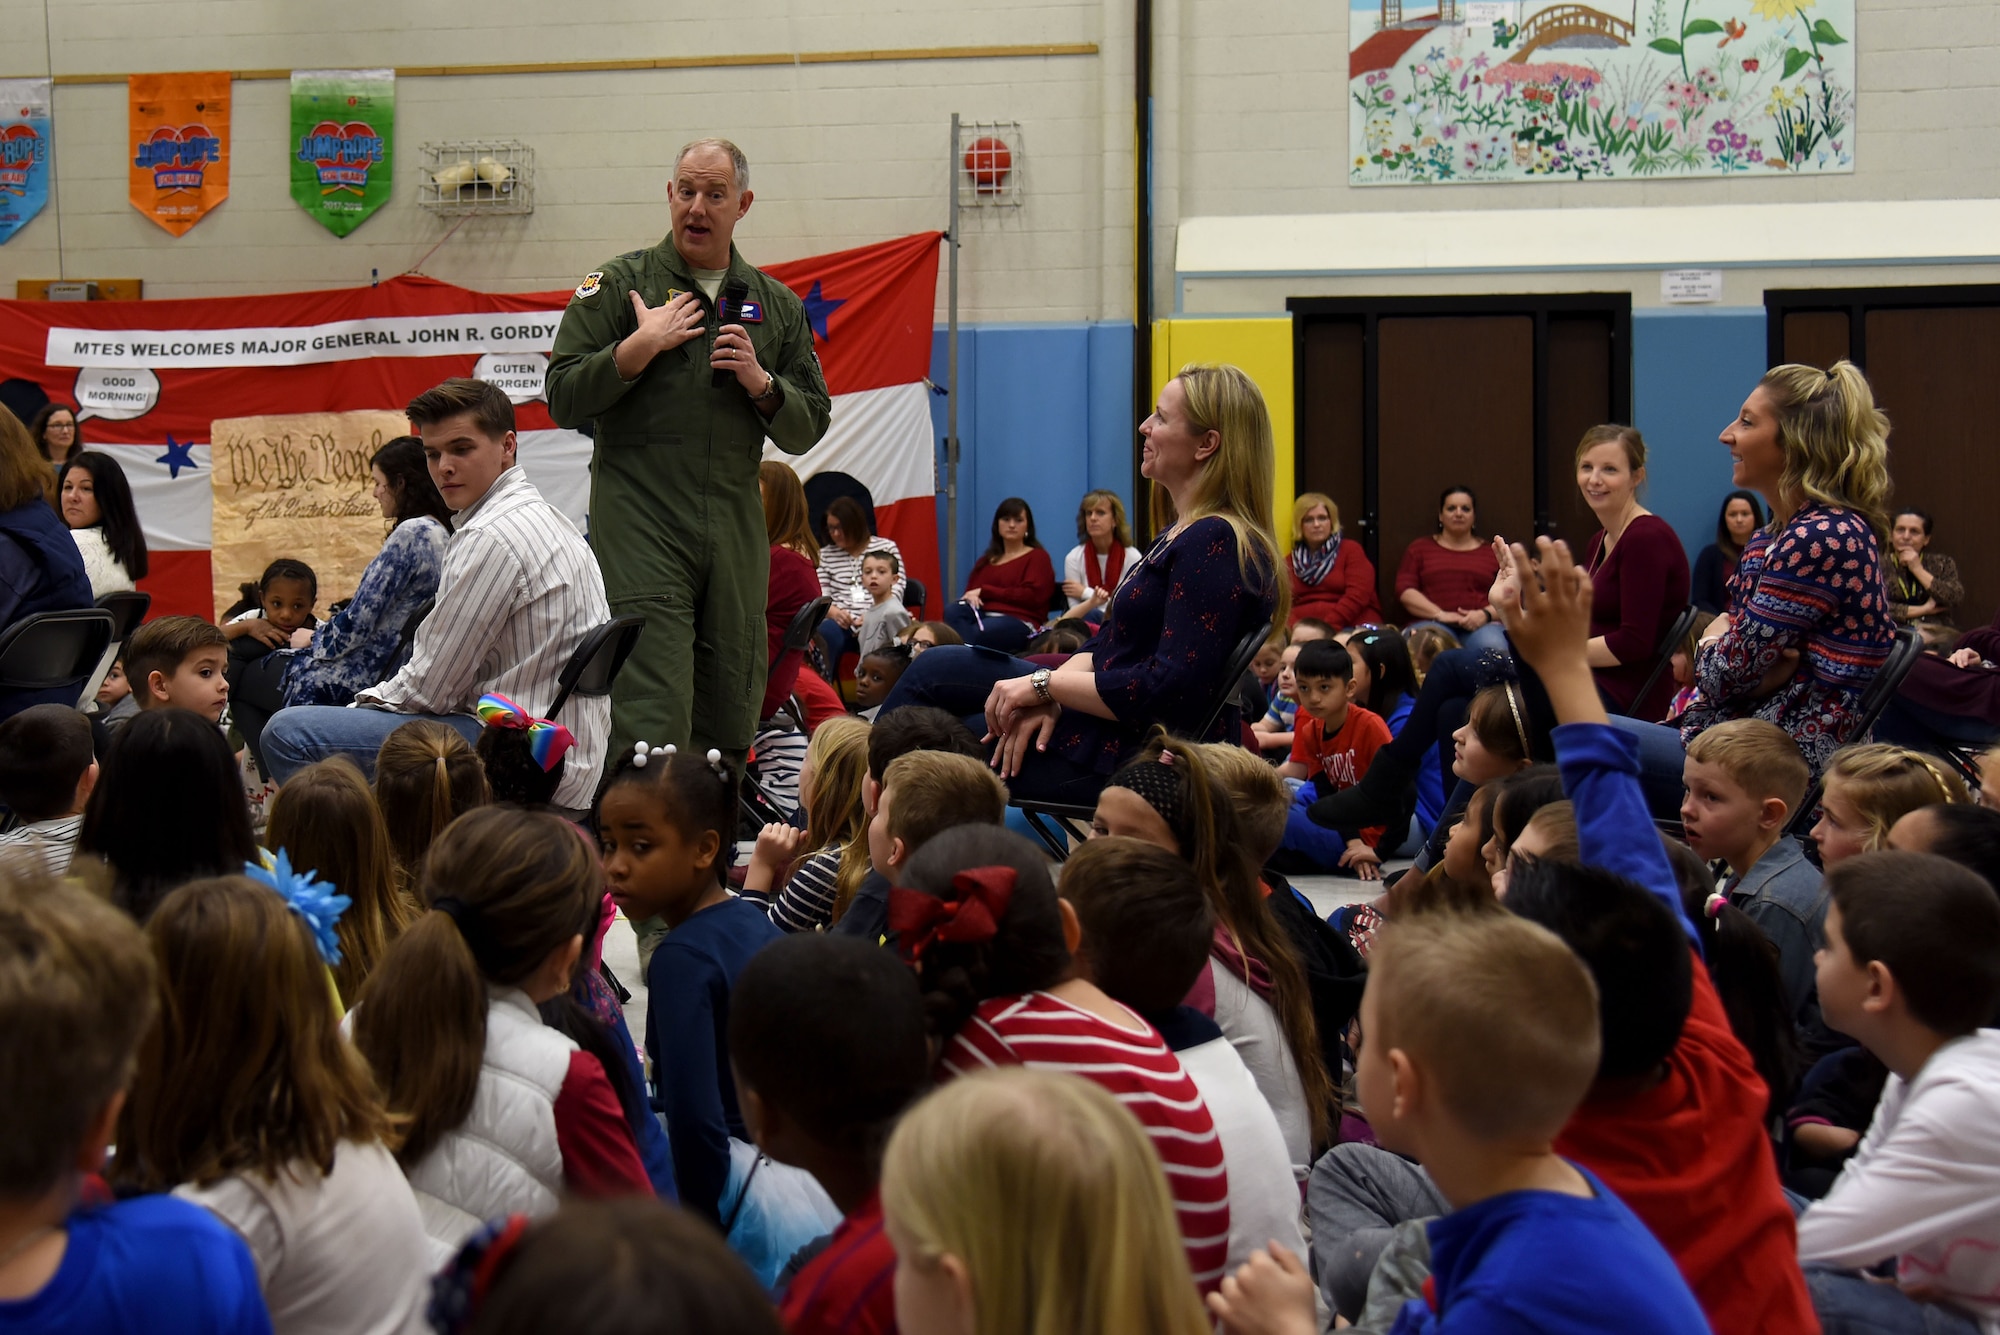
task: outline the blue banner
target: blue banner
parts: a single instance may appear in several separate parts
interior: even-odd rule
[[[0,79],[0,244],[4,244],[16,231],[41,211],[47,199],[51,165],[50,156],[51,84],[48,79]]]

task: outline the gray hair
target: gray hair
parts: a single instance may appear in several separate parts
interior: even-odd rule
[[[712,148],[724,152],[731,160],[737,188],[741,191],[749,188],[749,164],[743,151],[731,141],[721,138],[701,138],[688,143],[680,149],[675,160],[674,169],[676,177],[682,162],[689,153],[699,149]]]

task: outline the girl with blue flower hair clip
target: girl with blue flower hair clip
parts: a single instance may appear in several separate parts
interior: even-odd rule
[[[242,1236],[252,1253],[276,1333],[334,1330],[401,1332],[422,1330],[430,1267],[418,1204],[392,1153],[400,1138],[364,1061],[341,1036],[339,1014],[328,987],[328,963],[341,896],[280,858],[274,869],[193,881],[163,899],[145,930],[157,964],[158,1016],[139,1049],[136,1074],[118,1124],[111,1180],[123,1192],[172,1192],[206,1207]]]

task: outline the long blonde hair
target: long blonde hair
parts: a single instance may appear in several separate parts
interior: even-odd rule
[[[947,1254],[965,1264],[975,1295],[976,1335],[1073,1335],[1077,1332],[1146,1332],[1150,1335],[1206,1335],[1212,1328],[1196,1294],[1167,1183],[1146,1131],[1107,1092],[1078,1076],[1010,1067],[965,1076],[928,1097],[903,1118],[887,1149],[880,1191],[890,1233],[904,1262],[930,1270]]]
[[[807,847],[815,852],[835,846],[842,848],[836,876],[836,897],[831,920],[837,922],[846,910],[870,866],[867,833],[868,820],[863,801],[863,782],[867,778],[869,722],[856,717],[835,717],[819,725],[808,744],[806,760],[812,774],[812,800],[809,805]]]
[[[1188,512],[1176,517],[1187,524],[1212,515],[1227,521],[1236,538],[1239,569],[1246,583],[1269,581],[1275,597],[1274,624],[1286,624],[1289,607],[1289,583],[1280,570],[1280,548],[1275,535],[1274,514],[1275,443],[1270,417],[1261,391],[1247,373],[1232,364],[1189,363],[1174,377],[1182,385],[1190,429],[1198,436],[1214,429],[1220,436],[1220,446],[1198,477]],[[1154,515],[1173,513],[1173,501],[1156,481],[1152,490]]]
[[[1772,398],[1784,461],[1777,497],[1773,498],[1774,518],[1783,521],[1805,503],[1814,502],[1853,510],[1862,515],[1885,544],[1890,530],[1887,509],[1892,487],[1887,465],[1888,418],[1876,406],[1866,375],[1849,361],[1841,360],[1825,371],[1807,365],[1787,364],[1769,369],[1758,383]]]

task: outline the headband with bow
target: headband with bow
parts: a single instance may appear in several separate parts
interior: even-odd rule
[[[941,898],[926,892],[896,887],[890,890],[888,905],[888,927],[897,934],[899,951],[907,962],[915,965],[933,942],[941,941],[953,944],[980,944],[995,938],[1016,889],[1017,874],[1012,867],[989,866],[969,869],[953,875],[950,898]]]
[[[534,718],[509,698],[496,693],[483,694],[474,710],[484,726],[527,731],[530,755],[545,772],[550,771],[575,743],[574,737],[566,727],[550,720]]]

